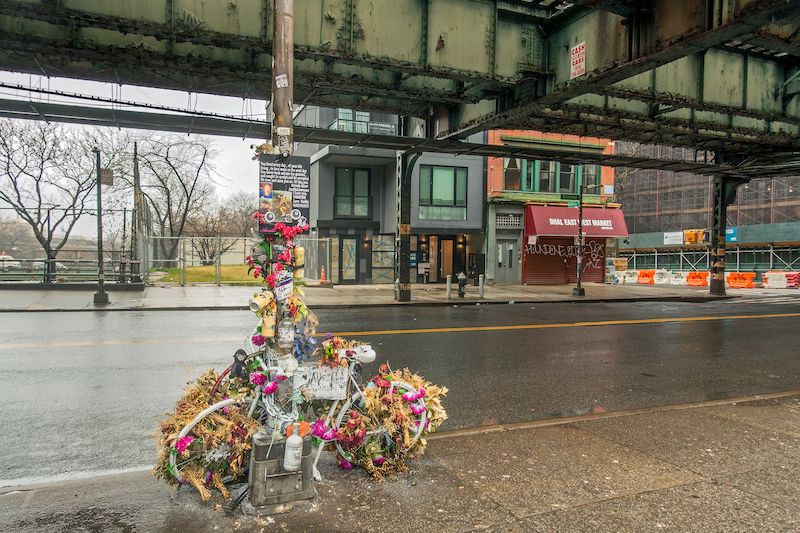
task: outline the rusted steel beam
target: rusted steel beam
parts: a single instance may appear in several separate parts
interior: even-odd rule
[[[746,109],[742,107],[719,104],[706,101],[701,101],[678,94],[658,92],[653,93],[649,92],[612,86],[608,86],[601,89],[599,93],[607,96],[624,99],[671,106],[670,111],[660,110],[659,114],[684,108],[745,117],[771,121],[776,121],[800,125],[800,117],[792,116],[781,113],[772,113]]]
[[[688,33],[670,42],[665,43],[650,53],[627,62],[605,65],[580,78],[570,81],[555,89],[545,96],[518,101],[508,109],[474,119],[439,137],[442,138],[463,138],[477,132],[502,126],[519,120],[539,109],[556,106],[579,96],[598,92],[601,88],[618,82],[679,59],[693,53],[721,45],[738,37],[757,30],[763,25],[769,23],[775,16],[794,17],[800,10],[800,2],[788,2],[784,0],[755,0],[743,9],[734,20],[713,29],[696,33]]]

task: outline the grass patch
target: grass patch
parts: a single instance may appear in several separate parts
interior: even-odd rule
[[[220,271],[220,279],[221,283],[234,283],[260,285],[259,280],[257,280],[247,273],[249,267],[244,264],[240,265],[222,265]],[[192,266],[187,268],[186,275],[186,279],[187,283],[215,283],[215,265],[209,266]],[[176,283],[180,282],[180,268],[169,268],[167,269],[157,269],[168,273],[159,281]]]

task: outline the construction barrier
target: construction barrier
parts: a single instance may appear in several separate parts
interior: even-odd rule
[[[687,285],[687,277],[690,272],[682,271],[671,272],[671,276],[670,283],[672,285]]]
[[[624,284],[635,284],[638,282],[639,270],[625,270]]]
[[[729,287],[734,288],[755,288],[755,282],[756,272],[731,272],[726,274],[726,281]]]
[[[654,278],[654,284],[665,285],[670,285],[672,276],[668,270],[660,269],[655,271]]]
[[[687,276],[687,285],[691,286],[702,287],[708,286],[708,280],[709,274],[708,270],[703,272],[689,272]]]
[[[655,270],[641,270],[638,275],[637,282],[639,284],[650,284],[650,285],[654,284],[654,280]]]
[[[800,283],[800,273],[796,272],[774,271],[768,271],[762,275],[764,282],[764,288],[797,288]]]
[[[624,271],[616,271],[614,272],[615,280],[615,284],[624,284],[625,282],[626,272]]]

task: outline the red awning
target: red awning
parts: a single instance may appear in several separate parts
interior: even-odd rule
[[[543,236],[577,236],[579,223],[579,208],[527,205],[525,215],[525,234]],[[629,236],[622,210],[617,208],[583,208],[583,230],[586,237],[620,237]]]

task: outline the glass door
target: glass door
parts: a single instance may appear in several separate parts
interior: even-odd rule
[[[339,282],[343,284],[350,283],[358,283],[358,238],[354,236],[340,236],[339,245]]]

